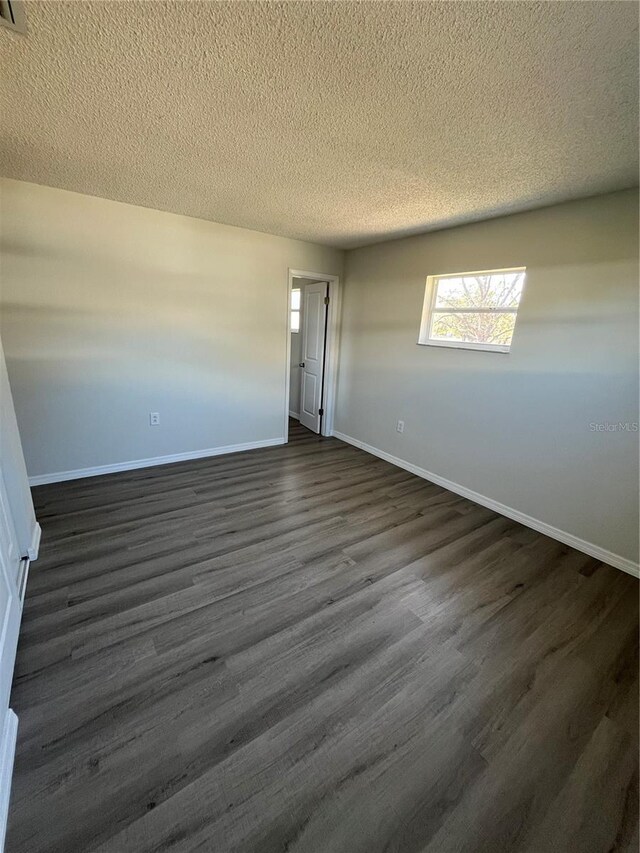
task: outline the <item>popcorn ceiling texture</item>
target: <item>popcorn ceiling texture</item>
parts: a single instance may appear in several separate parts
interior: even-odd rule
[[[7,177],[345,248],[637,184],[637,4],[633,2],[287,2],[134,2],[26,2],[27,35],[0,29],[1,115],[0,171]]]

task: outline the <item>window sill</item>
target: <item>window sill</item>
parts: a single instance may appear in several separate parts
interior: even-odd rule
[[[433,340],[423,341],[418,340],[417,345],[422,346],[429,346],[443,348],[447,348],[479,351],[506,354],[510,353],[510,346],[499,346],[461,342],[457,342],[431,341]]]

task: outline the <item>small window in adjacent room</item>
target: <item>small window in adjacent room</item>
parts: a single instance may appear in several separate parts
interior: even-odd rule
[[[301,297],[301,291],[298,287],[291,290],[290,323],[291,332],[299,333],[300,329],[300,319]]]
[[[421,327],[418,343],[426,345],[503,352],[509,352],[515,327],[516,319],[525,280],[525,267],[498,270],[430,276],[427,280]]]

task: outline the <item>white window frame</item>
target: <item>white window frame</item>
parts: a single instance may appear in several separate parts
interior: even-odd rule
[[[524,273],[526,282],[526,267],[514,267],[457,273],[443,273],[427,277],[421,322],[418,340],[419,345],[490,352],[509,353],[513,342],[513,336],[510,345],[479,343],[481,342],[448,341],[430,338],[431,321],[434,311],[441,312],[435,306],[439,281],[445,279],[484,275],[492,275],[508,273]],[[520,306],[513,308],[498,307],[494,308],[447,309],[445,313],[511,313],[517,316]]]

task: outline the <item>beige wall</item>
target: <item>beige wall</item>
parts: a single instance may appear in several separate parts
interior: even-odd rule
[[[638,194],[633,190],[360,249],[347,253],[336,429],[357,439],[632,561],[638,557],[638,433],[592,431],[590,423],[638,422]],[[426,277],[431,274],[527,265],[527,280],[511,352],[503,354],[420,346],[416,345]],[[396,433],[396,419],[405,420],[405,433]]]
[[[337,430],[623,557],[637,561],[638,433],[592,431],[590,424],[637,421],[638,225],[636,192],[625,192],[352,251],[347,256],[336,425]],[[342,274],[342,253],[328,248],[20,182],[1,181],[2,339],[29,474],[40,475],[283,437],[288,267]],[[528,279],[510,355],[416,346],[425,281],[429,274],[526,264]],[[160,427],[147,425],[150,411],[161,412]],[[406,422],[403,436],[394,431],[398,417]]]
[[[39,475],[283,437],[284,423],[288,268],[317,269],[339,275],[342,271],[342,252],[324,247],[12,180],[1,181],[2,332],[9,375],[29,473]],[[149,427],[148,414],[160,412],[161,426]]]

